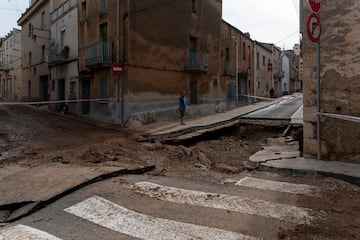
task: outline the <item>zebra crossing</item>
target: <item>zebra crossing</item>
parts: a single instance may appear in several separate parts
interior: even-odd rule
[[[100,196],[95,195],[62,210],[78,218],[119,233],[138,239],[160,240],[164,239],[197,239],[256,240],[261,238],[257,236],[251,236],[247,234],[225,230],[213,227],[204,226],[147,215],[125,207],[110,201]],[[131,189],[144,196],[167,202],[228,211],[264,217],[294,224],[311,224],[311,221],[315,219],[316,213],[311,209],[279,203],[267,201],[260,199],[253,199],[249,197],[198,191],[194,190],[163,185],[146,181],[141,181],[133,183]],[[312,197],[320,197],[320,192],[317,187],[303,184],[296,184],[262,179],[250,177],[245,177],[236,182],[234,186],[238,187],[251,188],[289,194],[304,195]],[[19,224],[4,228],[0,228],[0,240],[23,240],[27,239],[52,240],[62,240],[61,236],[56,236],[50,233],[25,225]]]

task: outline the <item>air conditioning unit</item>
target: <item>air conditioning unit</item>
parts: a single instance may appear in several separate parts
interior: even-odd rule
[[[200,65],[200,69],[203,71],[208,71],[208,65]]]

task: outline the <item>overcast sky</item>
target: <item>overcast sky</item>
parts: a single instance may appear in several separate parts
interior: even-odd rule
[[[279,47],[287,49],[291,49],[295,43],[299,43],[299,21],[298,12],[299,0],[223,0],[223,19],[243,32],[249,32],[252,39],[262,42],[273,43]],[[17,25],[17,21],[25,10],[29,5],[29,0],[0,0],[0,17],[1,21],[0,28],[0,37],[4,36],[11,31],[13,27],[19,28]]]
[[[280,48],[291,49],[295,43],[299,43],[299,0],[223,0],[223,19],[243,32],[249,32],[252,39],[262,42],[273,43]]]

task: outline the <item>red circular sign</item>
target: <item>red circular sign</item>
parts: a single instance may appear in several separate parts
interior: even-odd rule
[[[309,0],[309,3],[313,11],[317,13],[320,9],[320,0]]]
[[[121,74],[123,71],[123,66],[119,63],[113,63],[112,66],[112,71],[113,75],[121,75]]]
[[[311,41],[315,42],[319,42],[320,41],[321,31],[321,26],[319,17],[314,13],[312,13],[309,17],[307,23],[307,33]]]

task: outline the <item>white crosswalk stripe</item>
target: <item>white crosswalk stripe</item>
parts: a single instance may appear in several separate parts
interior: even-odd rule
[[[47,233],[43,231],[24,225],[19,224],[14,226],[9,227],[2,229],[0,229],[0,240],[36,240],[61,240],[61,239]]]
[[[183,222],[147,215],[143,213],[136,212],[136,209],[131,210],[96,195],[63,210],[64,211],[80,218],[88,221],[88,224],[93,223],[110,230],[115,234],[122,234],[139,239],[154,240],[177,239],[181,240],[196,239],[211,240],[216,239],[233,240],[260,240],[256,233],[248,235],[239,232],[229,231],[223,229]],[[246,214],[268,218],[281,222],[310,225],[312,220],[320,218],[320,213],[315,212],[311,209],[296,206],[236,195],[222,194],[200,191],[157,184],[152,182],[143,181],[131,184],[131,189],[148,197],[163,201],[199,207],[225,210],[242,214]],[[262,179],[250,177],[246,177],[236,182],[235,185],[247,188],[273,191],[277,194],[285,193],[289,194],[302,195],[313,197],[320,197],[320,192],[319,187],[302,184],[296,184]],[[25,225],[19,224],[8,227],[0,228],[0,240],[62,240],[62,239],[44,231]],[[73,217],[72,221],[76,221]]]
[[[275,181],[262,179],[250,177],[245,177],[235,183],[235,185],[245,187],[256,188],[264,190],[267,190],[280,192],[294,194],[304,195],[314,197],[318,197],[320,196],[318,187],[302,184],[297,184]]]
[[[166,201],[193,205],[197,206],[215,208],[242,213],[274,218],[300,224],[309,224],[313,218],[310,214],[312,210],[310,209],[277,203],[275,203],[259,199],[253,199],[245,197],[197,191],[178,188],[161,185],[149,182],[140,182],[135,183],[136,191],[154,198]]]
[[[126,234],[137,238],[151,240],[161,240],[176,239],[183,240],[193,239],[214,240],[219,239],[230,240],[234,239],[241,240],[254,240],[259,238],[257,238],[233,232],[226,231],[219,229],[202,226],[149,216],[132,211],[98,196],[94,196],[64,210],[65,211],[92,222],[112,230]]]

